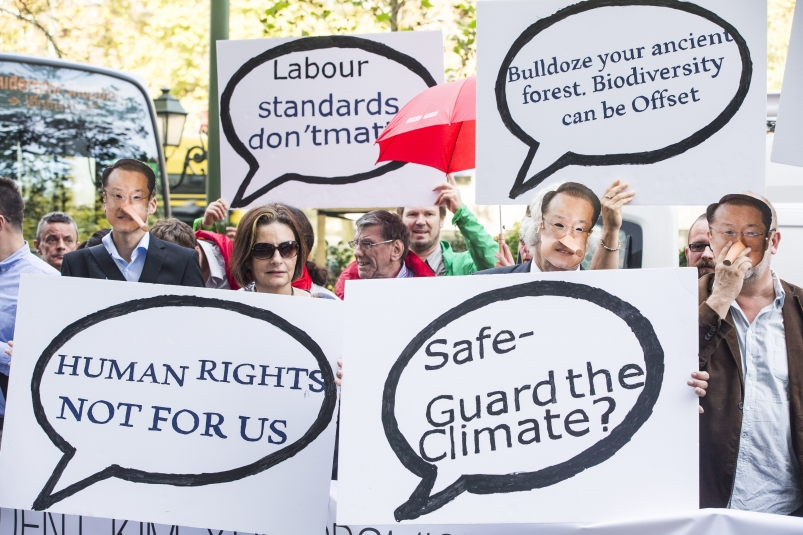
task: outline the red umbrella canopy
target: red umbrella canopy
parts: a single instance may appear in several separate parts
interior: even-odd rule
[[[397,113],[376,141],[380,147],[380,154],[377,163],[385,161],[400,161],[420,164],[436,168],[446,173],[475,168],[476,85],[476,78],[472,76],[458,81],[431,87],[416,96]]]

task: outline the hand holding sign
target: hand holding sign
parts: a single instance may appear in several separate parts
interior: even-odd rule
[[[724,4],[708,0],[693,2],[669,0],[617,0],[573,2],[541,2],[538,7],[528,3],[482,4],[479,16],[486,18],[480,34],[492,40],[491,52],[480,51],[479,66],[493,65],[494,84],[480,87],[480,132],[478,164],[478,177],[485,168],[505,177],[511,200],[554,180],[582,182],[601,194],[604,182],[615,176],[628,178],[645,197],[639,197],[640,203],[691,203],[695,197],[689,190],[673,188],[665,181],[682,169],[704,165],[698,158],[706,151],[692,149],[705,144],[708,154],[722,160],[726,152],[739,159],[748,157],[743,148],[738,154],[727,140],[736,135],[746,108],[754,119],[763,82],[752,75],[764,44],[747,38],[753,28],[734,23],[734,12],[747,19],[744,3],[714,12]],[[713,179],[693,181],[685,176],[677,185],[687,181],[699,191],[720,190],[725,184],[708,185]],[[487,195],[492,186],[478,183],[478,200],[497,203],[501,199]],[[527,147],[526,151],[506,147],[513,136]],[[652,169],[632,170],[625,166],[654,164],[667,162]],[[759,164],[757,151],[751,152],[750,169]],[[746,171],[738,171],[738,181],[749,181]],[[587,169],[600,166],[617,168],[606,171]],[[491,94],[495,101],[495,109],[489,108]],[[519,11],[516,22],[511,18],[514,11]],[[701,168],[686,174],[703,174]],[[530,20],[525,28],[518,20]],[[750,129],[752,142],[758,134]]]
[[[245,169],[242,173],[230,171],[230,180],[224,177],[223,192],[231,201],[231,208],[245,208],[270,195],[280,195],[282,200],[301,206],[354,206],[371,204],[349,197],[360,189],[345,191],[341,187],[334,196],[331,187],[358,183],[392,173],[401,178],[404,162],[392,162],[377,166],[374,143],[388,123],[408,100],[428,87],[436,85],[435,70],[425,67],[420,49],[415,51],[419,58],[401,51],[406,48],[428,48],[436,36],[431,32],[424,35],[362,37],[337,35],[286,40],[219,42],[220,56],[238,68],[224,67],[220,72],[221,129],[225,139],[222,149],[222,162],[231,169]],[[305,190],[297,183],[326,186]],[[381,41],[409,45],[393,47]],[[313,196],[301,195],[300,191],[314,191]],[[257,47],[261,52],[247,59]],[[298,195],[298,202],[292,202],[293,195]]]

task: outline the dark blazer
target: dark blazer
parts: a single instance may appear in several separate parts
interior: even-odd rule
[[[502,274],[513,273],[529,273],[531,270],[532,259],[528,262],[523,264],[516,264],[509,266],[497,267],[475,272],[474,275]],[[579,270],[583,270],[582,265]]]
[[[706,396],[699,399],[704,411],[700,416],[699,435],[700,507],[724,508],[729,503],[735,476],[742,422],[742,409],[744,398],[742,361],[736,328],[730,311],[724,320],[705,302],[712,293],[714,274],[701,277],[698,283],[699,305],[699,368],[711,374]],[[793,453],[802,467],[803,465],[803,288],[780,281],[786,295],[782,311],[786,341],[789,380],[788,387]]]
[[[147,254],[139,282],[198,287],[204,287],[205,283],[201,273],[197,252],[193,249],[186,248],[160,240],[151,235]],[[63,276],[124,281],[126,280],[103,244],[74,251],[64,255],[61,272]]]

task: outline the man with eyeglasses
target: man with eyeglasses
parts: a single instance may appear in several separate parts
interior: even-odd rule
[[[720,507],[796,516],[803,515],[803,497],[800,466],[803,462],[803,289],[780,280],[770,267],[772,255],[777,252],[782,237],[777,229],[777,215],[769,202],[757,194],[727,195],[707,208],[708,235],[716,262],[715,272],[699,280],[699,368],[710,375],[706,396],[701,398],[700,439],[700,507]]]
[[[565,182],[553,191],[546,192],[540,204],[540,214],[534,221],[535,227],[535,242],[530,248],[532,260],[523,264],[517,264],[494,268],[478,272],[477,274],[521,273],[532,272],[571,271],[580,270],[589,244],[589,239],[592,229],[602,210],[602,204],[597,196],[587,187],[579,183]],[[605,269],[617,267],[619,244],[613,241],[609,236],[617,236],[621,222],[621,206],[630,201],[634,193],[625,191],[628,185],[615,182],[606,193],[606,200],[613,224],[606,223],[603,237],[592,264],[592,269]]]
[[[74,251],[64,256],[61,275],[89,278],[188,286],[204,287],[204,280],[202,276],[196,251],[160,240],[149,233],[145,224],[149,215],[156,213],[157,205],[155,187],[156,181],[154,171],[146,164],[134,159],[120,159],[102,173],[103,202],[104,212],[113,230],[103,238],[101,245]]]
[[[16,315],[20,278],[23,273],[42,275],[58,275],[58,271],[33,254],[23,236],[24,201],[15,181],[0,176],[0,356],[0,438],[2,431],[10,365],[10,343],[13,337]]]
[[[716,264],[714,255],[709,240],[708,235],[709,229],[706,214],[702,214],[692,225],[688,234],[688,246],[684,249],[688,267],[697,267],[698,273],[698,278],[710,273],[714,272]]]
[[[335,286],[335,293],[339,298],[344,299],[345,285],[346,280],[363,279],[431,277],[436,276],[428,265],[415,254],[409,254],[410,232],[399,216],[383,210],[377,210],[364,215],[357,220],[355,238],[349,244],[354,251],[355,261],[344,269]]]

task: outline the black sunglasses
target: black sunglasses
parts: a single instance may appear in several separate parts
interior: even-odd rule
[[[277,249],[282,258],[292,258],[297,256],[299,248],[297,241],[288,241],[276,245],[269,243],[255,243],[252,248],[252,254],[254,258],[261,259],[272,259]]]
[[[711,247],[709,243],[690,243],[688,246],[691,252],[700,253],[705,251],[706,248],[710,248]]]

